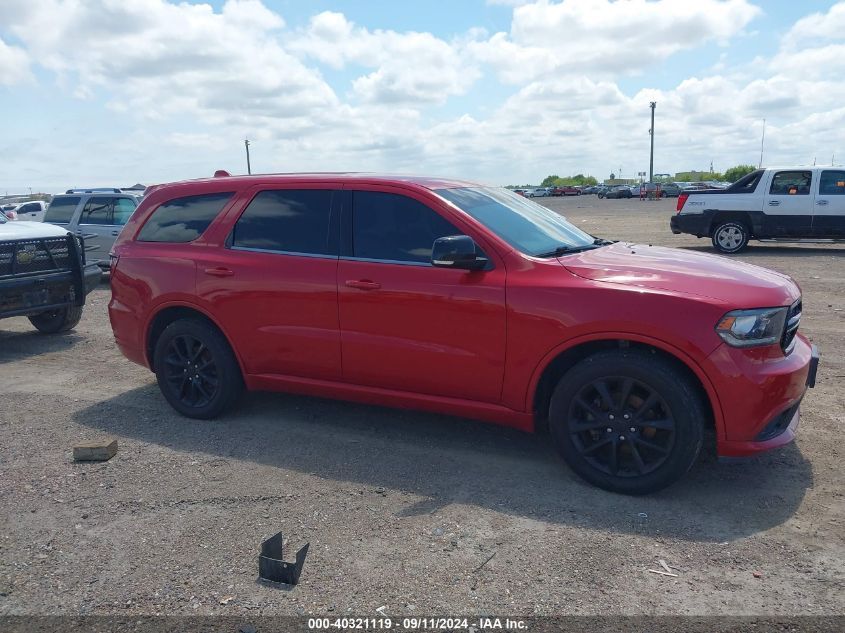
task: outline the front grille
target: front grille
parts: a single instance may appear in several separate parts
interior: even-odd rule
[[[781,346],[784,351],[788,353],[790,351],[799,327],[800,323],[802,307],[802,301],[799,299],[790,307],[787,313],[786,321],[783,335],[781,341]]]
[[[73,266],[68,237],[57,237],[53,238],[0,242],[0,277],[13,276],[70,270]]]

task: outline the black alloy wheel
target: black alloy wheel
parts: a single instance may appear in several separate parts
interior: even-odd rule
[[[558,450],[569,466],[583,479],[606,490],[635,495],[651,493],[677,481],[691,468],[700,450],[707,404],[693,380],[678,364],[653,352],[636,349],[623,349],[596,353],[575,364],[560,380],[552,396],[549,409],[549,427]]]
[[[155,344],[154,367],[160,389],[171,406],[183,415],[191,418],[208,419],[216,417],[235,402],[243,390],[243,380],[238,363],[227,341],[220,331],[210,323],[196,319],[182,319],[167,326]]]

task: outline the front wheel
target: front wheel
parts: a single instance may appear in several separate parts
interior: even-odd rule
[[[553,393],[549,413],[550,429],[559,452],[570,467],[585,480],[603,489],[624,494],[639,495],[651,493],[672,484],[686,474],[697,458],[703,441],[704,408],[695,386],[669,362],[648,352],[618,350],[599,353],[582,360],[566,373]]]
[[[66,306],[66,307],[48,311],[28,317],[33,326],[37,328],[39,332],[49,334],[64,332],[72,329],[81,321],[83,306]]]
[[[216,417],[236,402],[243,389],[243,381],[238,363],[226,339],[213,325],[197,319],[183,319],[170,323],[156,342],[154,353],[154,367],[160,390],[170,405],[179,413],[189,418],[208,419]]]
[[[712,233],[711,238],[713,246],[720,252],[727,254],[731,254],[739,252],[746,247],[750,238],[750,233],[746,225],[741,222],[735,221],[727,221],[716,226]]]

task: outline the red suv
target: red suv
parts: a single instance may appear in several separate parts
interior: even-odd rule
[[[765,269],[707,254],[596,239],[546,208],[506,190],[451,180],[347,174],[228,176],[157,186],[150,191],[120,234],[112,253],[110,318],[118,346],[128,358],[153,370],[165,399],[183,416],[213,418],[235,403],[243,389],[286,391],[477,418],[530,431],[548,431],[568,464],[586,480],[610,490],[639,495],[656,490],[680,478],[696,460],[706,426],[714,427],[720,455],[742,456],[783,445],[793,439],[805,390],[814,383],[819,354],[797,331],[801,312],[800,289],[790,278]]]

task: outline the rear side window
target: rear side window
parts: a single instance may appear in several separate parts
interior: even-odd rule
[[[819,184],[819,195],[845,195],[845,171],[826,170],[821,173]]]
[[[354,257],[359,258],[403,262],[430,263],[433,243],[437,238],[464,234],[428,206],[402,195],[381,192],[355,191],[353,195],[352,244]]]
[[[233,191],[184,197],[171,200],[159,206],[153,213],[142,228],[138,237],[138,241],[157,242],[186,243],[194,240],[204,232],[233,195]]]
[[[812,175],[811,171],[784,171],[778,172],[774,175],[770,189],[770,194],[775,195],[809,195]]]
[[[48,208],[43,221],[50,223],[70,223],[74,212],[81,199],[79,196],[67,196],[65,197],[57,197],[53,199]]]
[[[232,247],[247,248],[292,253],[330,255],[329,234],[332,190],[274,190],[262,191],[255,196],[236,223],[232,237]]]

